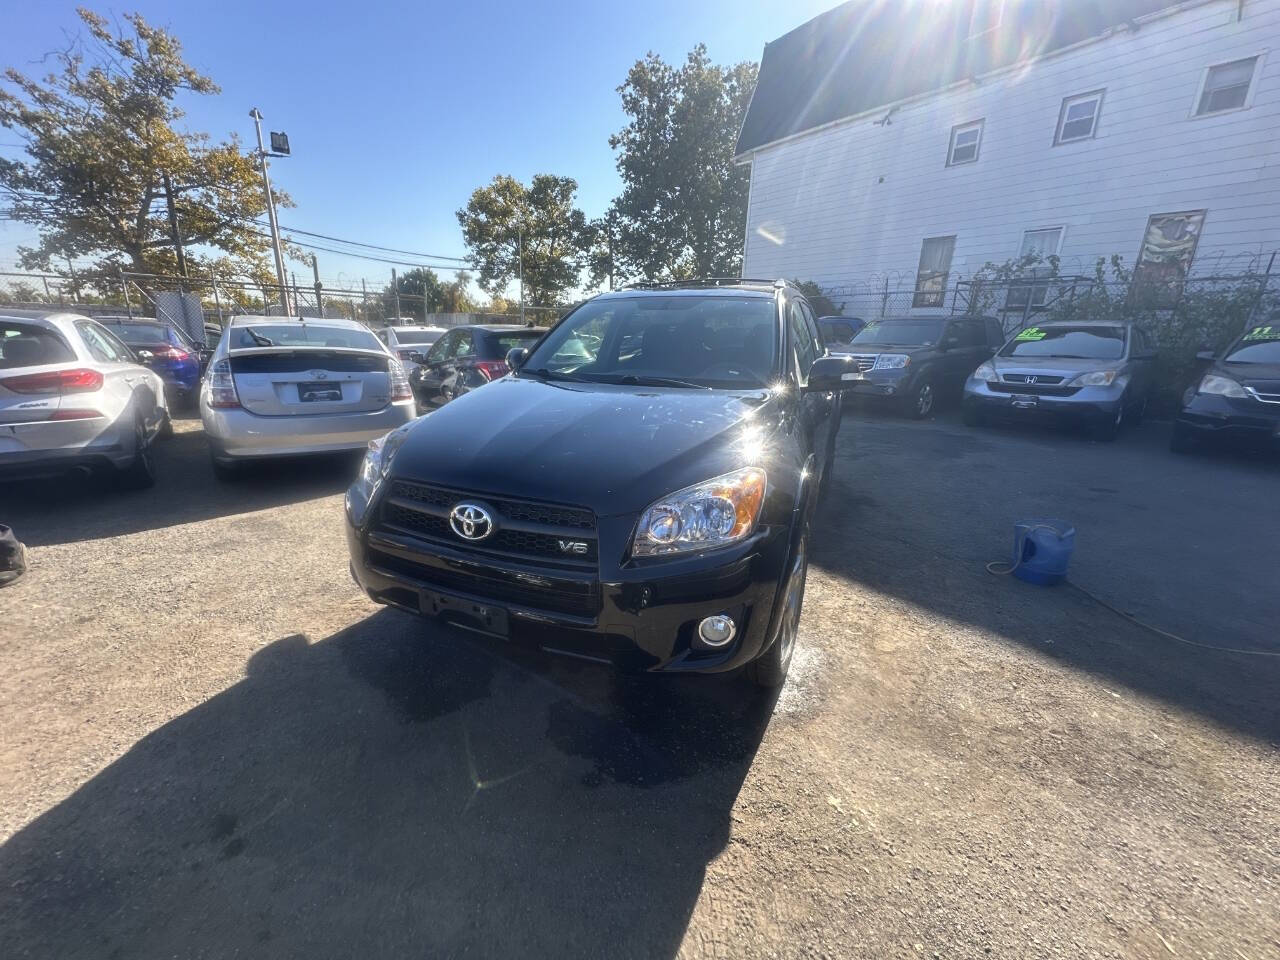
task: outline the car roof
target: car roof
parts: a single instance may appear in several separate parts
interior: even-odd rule
[[[446,332],[450,328],[430,325],[390,325],[380,329],[394,331],[425,332]]]
[[[479,330],[484,332],[503,333],[518,331],[524,331],[541,333],[548,329],[543,327],[530,327],[519,324],[470,324],[458,326],[450,329],[462,329]]]
[[[771,298],[781,289],[766,281],[742,281],[727,285],[654,286],[650,287],[639,286],[601,293],[592,299],[601,300],[658,297],[740,297],[745,295],[762,299]]]
[[[302,325],[308,323],[321,324],[328,327],[342,328],[356,330],[369,330],[363,323],[343,318],[332,318],[296,317],[240,315],[231,316],[229,326],[240,327],[251,325],[255,326],[269,326]]]

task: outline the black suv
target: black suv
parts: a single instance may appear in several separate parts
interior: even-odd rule
[[[513,373],[371,443],[359,476],[345,497],[352,575],[372,599],[474,630],[540,646],[550,652],[654,672],[722,672],[746,665],[761,686],[781,684],[790,662],[804,594],[810,516],[831,469],[840,415],[838,392],[854,374],[852,360],[826,355],[812,309],[795,288],[782,281],[707,283],[625,290],[590,299],[566,316],[530,350],[518,347],[507,357]]]
[[[843,350],[856,360],[860,378],[849,393],[853,396],[892,402],[908,415],[918,419],[929,416],[940,397],[958,398],[969,375],[1004,344],[1005,336],[1000,321],[992,317],[970,316],[919,315],[869,321]]]

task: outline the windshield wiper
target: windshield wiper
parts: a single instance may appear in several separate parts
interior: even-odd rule
[[[672,378],[631,374],[626,374],[615,378],[611,378],[602,382],[650,386],[662,386],[697,389],[710,389],[710,387],[684,380]]]
[[[531,369],[523,368],[517,372],[520,374],[527,374],[544,379],[554,381],[583,382],[592,382],[585,378],[572,374],[558,371],[554,371],[544,368]]]
[[[273,341],[266,337],[259,334],[251,328],[244,327],[245,332],[251,337],[256,345],[262,347],[268,347],[276,345]]]

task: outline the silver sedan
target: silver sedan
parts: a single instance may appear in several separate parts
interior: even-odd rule
[[[211,445],[214,471],[226,480],[246,461],[363,449],[369,441],[412,420],[417,414],[410,384],[398,359],[363,325],[349,320],[239,316],[226,328],[210,361],[200,392],[200,414]]]

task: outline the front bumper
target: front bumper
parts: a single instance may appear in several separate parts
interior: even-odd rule
[[[858,399],[890,401],[909,395],[913,372],[908,368],[874,369],[861,372],[859,380],[846,382],[843,392],[845,399]]]
[[[1280,404],[1270,404],[1248,398],[1244,399],[1230,398],[1214,395],[1196,394],[1188,404],[1180,411],[1175,420],[1175,429],[1187,436],[1265,447],[1280,447]]]
[[[1124,401],[1128,380],[1118,381],[1108,386],[1071,388],[1074,392],[1067,396],[1056,395],[1052,392],[1033,392],[1031,387],[1023,387],[1024,392],[1013,392],[1019,385],[1005,383],[1004,390],[993,389],[987,382],[969,379],[964,388],[963,402],[966,408],[990,416],[999,416],[1020,420],[1048,420],[1060,422],[1088,422],[1113,420]]]
[[[201,403],[202,422],[215,458],[222,460],[282,457],[360,450],[365,448],[370,440],[381,436],[416,417],[414,401],[397,401],[376,411],[315,416],[259,416],[240,408],[215,410]]]
[[[610,664],[623,670],[713,673],[736,669],[764,652],[789,546],[785,527],[765,527],[742,544],[698,556],[641,563],[633,561],[615,566],[603,577],[599,568],[572,570],[493,559],[427,542],[380,527],[370,530],[355,526],[348,511],[345,524],[353,578],[373,601],[424,614],[424,598],[438,592],[502,610],[508,640],[551,653]],[[725,613],[737,623],[737,634],[727,647],[713,650],[702,647],[696,637],[696,626],[704,617]],[[632,529],[634,518],[600,518],[602,542],[617,542],[613,535]]]

